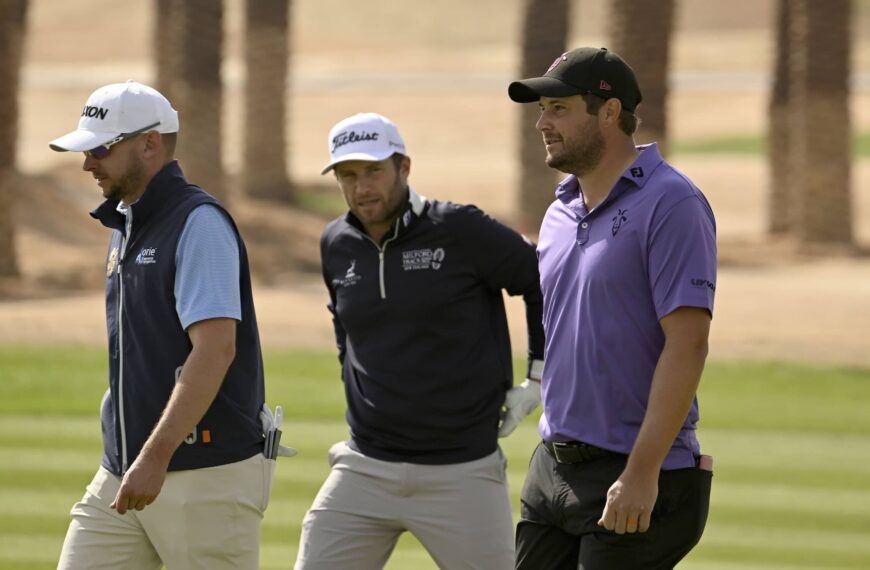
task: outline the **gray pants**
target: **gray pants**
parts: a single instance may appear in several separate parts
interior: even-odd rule
[[[332,470],[304,519],[296,570],[346,569],[363,570],[383,568],[402,532],[409,531],[423,544],[440,568],[452,570],[466,569],[491,570],[512,569],[514,564],[514,541],[506,474],[506,462],[500,449],[486,457],[466,463],[443,465],[426,465],[375,460],[351,449],[344,441],[330,448],[329,459]]]

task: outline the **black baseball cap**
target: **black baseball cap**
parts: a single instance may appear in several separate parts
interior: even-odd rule
[[[603,48],[593,48],[585,47],[566,52],[557,58],[542,77],[531,78],[513,82],[509,85],[508,94],[513,101],[520,103],[536,102],[542,97],[563,97],[591,93],[606,99],[615,98],[620,100],[623,108],[632,113],[643,98],[634,72],[618,55]]]

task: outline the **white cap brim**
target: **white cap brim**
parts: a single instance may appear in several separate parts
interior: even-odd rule
[[[52,150],[60,152],[66,151],[79,152],[87,151],[97,147],[117,137],[119,133],[111,132],[103,132],[80,129],[62,136],[50,142],[49,146]]]
[[[332,170],[337,164],[344,162],[357,160],[364,161],[378,162],[386,159],[400,151],[395,150],[390,150],[379,153],[361,153],[363,152],[345,154],[330,163],[323,168],[321,172],[321,176]]]

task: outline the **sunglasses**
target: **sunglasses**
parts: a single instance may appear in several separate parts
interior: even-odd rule
[[[129,133],[124,133],[105,143],[90,150],[84,151],[84,155],[100,160],[106,158],[109,154],[112,146],[149,130],[159,125],[160,121]]]

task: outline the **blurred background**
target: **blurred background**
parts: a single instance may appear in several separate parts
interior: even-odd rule
[[[0,0],[0,387],[0,506],[10,534],[0,533],[0,568],[49,567],[60,548],[67,512],[98,462],[98,400],[105,387],[102,275],[108,233],[86,214],[103,199],[77,154],[50,152],[47,141],[74,129],[87,96],[100,85],[134,79],[164,91],[181,115],[178,159],[189,178],[224,200],[241,227],[250,255],[271,393],[292,399],[311,455],[283,463],[279,473],[284,486],[268,515],[263,567],[283,567],[295,551],[299,522],[325,471],[320,461],[333,435],[341,438],[343,409],[325,291],[319,278],[318,237],[326,222],[345,209],[332,178],[318,175],[327,158],[327,132],[334,123],[355,112],[378,111],[398,123],[412,159],[411,185],[426,197],[474,204],[533,238],[558,176],[545,167],[534,105],[520,106],[506,98],[510,80],[542,74],[557,55],[578,46],[605,46],[624,56],[638,74],[644,94],[638,142],[658,141],[668,160],[702,188],[717,216],[720,266],[708,372],[702,385],[701,439],[722,459],[708,534],[686,568],[869,568],[870,424],[862,405],[870,390],[870,0],[439,0],[428,2],[317,0]],[[57,435],[45,418],[66,425],[71,463],[54,478],[40,475],[41,459],[21,452],[28,440],[42,450]],[[509,446],[515,494],[536,436],[532,420]],[[525,351],[522,302],[508,301],[516,355]],[[426,567],[425,553],[413,544],[401,547],[393,568]],[[52,501],[34,499],[36,481],[56,491]],[[294,479],[307,460],[304,481]]]
[[[243,228],[265,303],[272,287],[291,287],[317,314],[302,310],[306,332],[296,340],[296,322],[283,321],[265,341],[283,345],[330,343],[320,284],[307,288],[318,269],[317,237],[326,220],[344,209],[331,179],[318,176],[326,157],[326,133],[335,122],[358,111],[377,111],[398,122],[414,162],[411,183],[422,195],[470,203],[533,236],[557,176],[544,165],[540,138],[534,127],[535,105],[515,105],[505,95],[510,80],[541,74],[559,53],[580,45],[609,46],[636,67],[645,93],[639,142],[660,141],[669,159],[704,190],[717,215],[722,267],[712,348],[713,356],[806,359],[855,364],[870,364],[863,331],[870,330],[870,265],[865,257],[870,229],[870,2],[761,0],[633,1],[575,0],[442,0],[427,5],[379,2],[360,8],[343,1],[141,0],[119,4],[101,0],[4,0],[1,166],[0,257],[3,295],[25,303],[3,304],[4,321],[14,323],[9,313],[34,308],[0,334],[0,341],[40,341],[56,333],[76,342],[102,343],[101,315],[81,314],[74,332],[46,308],[46,297],[98,289],[106,235],[85,213],[102,198],[76,155],[50,152],[46,142],[74,128],[85,100],[97,86],[131,78],[157,86],[170,96],[182,119],[179,159],[189,177],[226,201]]]

